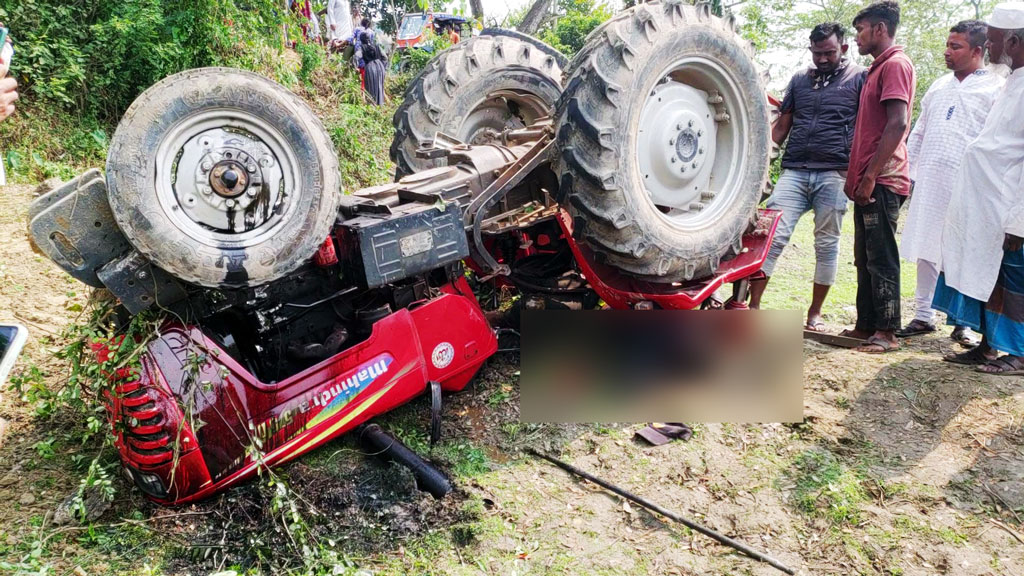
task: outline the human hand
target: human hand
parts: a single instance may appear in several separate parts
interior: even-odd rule
[[[18,99],[17,81],[12,77],[0,79],[0,121],[2,121],[14,113],[15,109],[14,101]]]
[[[1013,252],[1021,250],[1024,245],[1024,238],[1007,233],[1004,237],[1003,250]]]
[[[853,199],[856,204],[864,206],[874,202],[876,200],[872,197],[875,186],[875,179],[867,176],[864,176],[858,185],[854,193]]]

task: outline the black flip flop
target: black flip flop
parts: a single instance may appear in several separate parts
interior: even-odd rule
[[[920,320],[914,319],[903,328],[896,331],[896,337],[909,337],[934,332],[937,330],[936,326]]]
[[[956,364],[978,366],[989,362],[993,360],[985,356],[983,352],[976,347],[965,352],[945,355],[943,358],[944,361]]]

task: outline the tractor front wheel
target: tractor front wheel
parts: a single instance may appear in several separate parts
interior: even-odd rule
[[[737,35],[734,21],[714,16],[706,2],[693,6],[680,1],[666,0],[641,4],[621,14],[594,33],[572,63],[557,116],[559,156],[557,163],[561,192],[574,221],[575,233],[608,263],[632,275],[663,282],[685,281],[714,274],[721,260],[742,250],[741,238],[754,217],[768,169],[770,146],[770,129],[766,93],[748,43]]]

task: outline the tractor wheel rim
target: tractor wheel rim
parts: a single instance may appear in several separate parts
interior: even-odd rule
[[[649,92],[641,112],[636,141],[636,161],[647,196],[662,217],[678,229],[687,230],[699,229],[715,222],[743,191],[740,187],[747,167],[747,145],[745,137],[750,123],[749,108],[733,75],[718,62],[704,56],[693,56],[675,62],[655,77],[660,79]]]
[[[457,135],[461,141],[471,145],[480,145],[501,143],[500,135],[504,130],[524,128],[538,119],[551,114],[541,97],[529,92],[516,90],[502,90],[489,94],[475,106],[462,123]]]
[[[294,152],[279,132],[262,119],[241,111],[223,109],[207,111],[187,118],[175,126],[161,142],[156,152],[156,185],[158,205],[179,230],[200,243],[219,247],[242,248],[261,244],[294,212],[295,185],[300,181]]]

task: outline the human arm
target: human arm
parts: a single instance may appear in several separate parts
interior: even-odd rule
[[[890,160],[902,141],[909,121],[907,103],[900,100],[887,100],[883,102],[885,107],[887,120],[875,154],[871,159],[854,193],[854,201],[860,205],[865,205],[874,201],[872,196],[876,181],[882,170]]]
[[[1024,247],[1024,168],[1018,167],[1020,174],[1016,181],[1016,186],[1012,188],[1011,192],[1014,196],[1016,200],[1009,208],[1004,218],[1003,225],[1005,235],[1003,249],[1011,251],[1016,251]]]
[[[779,106],[779,117],[772,125],[771,136],[773,141],[776,145],[781,146],[788,136],[793,126],[793,118],[796,104],[794,88],[798,75],[793,77],[787,86],[785,94],[782,101]]]
[[[778,119],[772,126],[772,139],[775,144],[781,146],[788,136],[793,124],[793,115],[792,111],[787,113],[781,113]]]
[[[908,59],[892,60],[883,63],[878,73],[880,75],[881,89],[878,101],[882,103],[886,113],[886,123],[876,148],[853,192],[852,199],[861,206],[874,202],[872,196],[877,179],[891,162],[895,153],[906,136],[910,118],[910,106],[913,101],[915,74],[913,66]]]
[[[907,157],[909,165],[910,178],[913,182],[917,180],[917,171],[921,152],[927,128],[927,122],[930,106],[929,106],[931,91],[922,99],[921,106],[921,110],[908,138],[907,143]]]
[[[335,31],[337,27],[338,13],[338,0],[329,0],[325,16],[325,23],[330,31]]]

